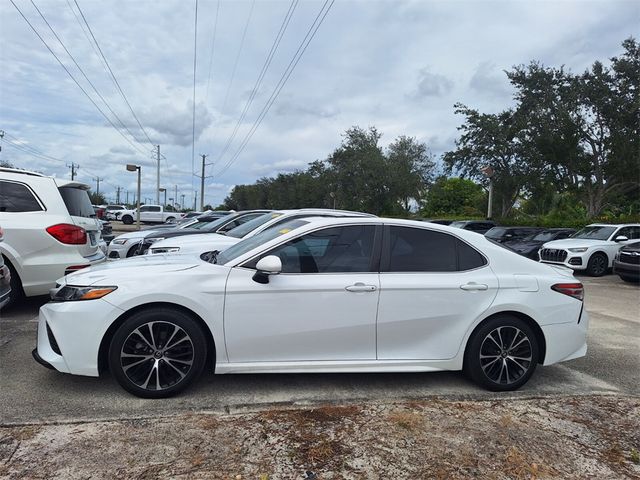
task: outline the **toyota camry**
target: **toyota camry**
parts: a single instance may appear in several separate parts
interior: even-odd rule
[[[218,373],[355,372],[418,372],[461,370],[474,382],[493,391],[515,390],[527,382],[538,365],[548,365],[586,355],[588,317],[583,305],[583,287],[566,268],[535,263],[475,233],[431,223],[364,217],[360,218],[308,218],[292,220],[235,244],[222,252],[212,251],[199,256],[175,255],[150,255],[85,269],[62,278],[51,292],[51,301],[41,308],[35,359],[43,365],[64,373],[97,376],[108,369],[125,390],[142,397],[158,398],[177,394],[197,379],[205,367]]]

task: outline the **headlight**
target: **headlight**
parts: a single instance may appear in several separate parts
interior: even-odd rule
[[[154,243],[158,241],[164,240],[164,237],[154,237],[152,238],[148,238],[145,240],[151,243]]]
[[[125,239],[119,239],[117,238],[113,240],[112,243],[119,245],[124,245],[127,241],[129,239],[123,238]]]
[[[575,253],[581,253],[587,251],[588,247],[578,247],[576,248],[569,248],[568,250]]]
[[[103,297],[117,289],[117,286],[110,286],[106,287],[102,286],[91,286],[85,287],[65,285],[57,290],[51,291],[51,300],[63,302],[65,301],[88,300],[98,299]]]

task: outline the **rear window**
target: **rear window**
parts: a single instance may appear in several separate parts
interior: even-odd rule
[[[88,195],[86,191],[78,188],[70,187],[60,187],[59,190],[69,213],[71,216],[91,218],[95,218],[96,215]]]
[[[486,237],[497,239],[495,238],[500,238],[507,233],[507,229],[498,227],[494,227],[485,233]]]
[[[27,186],[23,184],[5,181],[0,181],[0,212],[21,212],[42,211],[43,209],[33,193]]]

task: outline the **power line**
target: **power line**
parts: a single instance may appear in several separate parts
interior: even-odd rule
[[[217,30],[218,18],[219,14],[220,0],[217,1],[215,18],[212,38],[212,42],[210,58],[208,75],[207,80],[207,84],[205,98],[205,104],[208,100],[210,83],[213,64],[214,53],[215,49],[215,43]]]
[[[196,103],[195,105],[196,97],[196,79],[197,51],[197,35],[198,13],[198,0],[195,0],[194,32],[194,48],[193,71],[193,94],[192,117],[192,171],[192,175],[195,174],[194,167],[195,163],[195,121]],[[194,181],[192,176],[192,188],[193,186],[193,181]]]
[[[96,46],[109,71],[111,77],[116,87],[127,105],[138,125],[150,144],[153,145],[154,143],[150,138],[132,107],[119,83],[102,50],[90,26],[87,21],[85,16],[78,3],[77,0],[73,0]]]
[[[219,156],[220,159],[225,155],[236,135],[260,87],[268,69],[273,59],[298,3],[298,0],[292,0],[288,10],[278,32],[260,72],[255,84],[240,116],[231,135],[227,140]]]
[[[69,50],[50,24],[41,11],[34,2],[33,0],[30,0],[33,6],[36,10],[49,29],[58,41],[85,79],[112,114],[120,124],[132,137],[135,141],[135,136],[128,128],[97,89],[88,77]],[[141,150],[138,150],[142,153],[145,153]]]
[[[120,130],[91,97],[78,81],[51,48],[36,29],[26,17],[19,7],[15,4],[14,0],[9,0],[25,21],[47,49],[54,57],[69,76],[78,87],[100,113],[111,125],[130,145],[136,149],[139,148],[128,138]]]
[[[240,146],[231,158],[215,176],[219,177],[226,172],[237,159],[242,152],[261,123],[278,96],[280,92],[290,77],[295,68],[326,17],[335,1],[331,0],[327,8],[328,0],[326,0],[293,57],[291,61],[283,73],[279,81],[253,125],[244,138]]]
[[[235,60],[231,75],[229,84],[225,95],[221,111],[224,112],[227,102],[228,98],[234,79],[238,63],[244,44],[247,32],[252,15],[255,4],[255,0],[253,0],[250,8],[243,32],[240,45]]]

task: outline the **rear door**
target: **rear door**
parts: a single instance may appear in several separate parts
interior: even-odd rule
[[[87,257],[95,255],[99,251],[100,231],[99,224],[96,218],[94,210],[84,185],[80,184],[65,184],[67,185],[57,187],[74,224],[87,230],[87,242],[83,245],[77,245],[82,256]]]
[[[497,293],[498,282],[485,257],[467,243],[448,233],[423,228],[392,225],[385,227],[380,278],[380,292],[377,325],[377,358],[381,360],[442,360],[454,357],[458,352],[468,327],[491,305]]]

